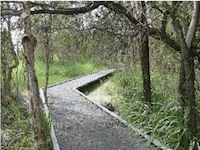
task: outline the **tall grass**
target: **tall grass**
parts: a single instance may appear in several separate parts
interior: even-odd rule
[[[142,80],[141,72],[139,66],[135,66],[134,70],[127,70],[117,74],[111,80],[117,85],[117,89],[121,96],[115,103],[117,107],[117,113],[134,125],[148,133],[151,137],[159,140],[165,145],[177,150],[180,149],[188,150],[190,146],[192,150],[192,141],[189,137],[189,132],[187,127],[189,110],[187,109],[183,110],[179,105],[178,100],[178,73],[170,73],[166,74],[155,71],[151,71],[152,91],[152,109],[143,103]]]

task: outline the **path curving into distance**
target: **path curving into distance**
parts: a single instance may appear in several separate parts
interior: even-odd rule
[[[59,148],[62,150],[155,150],[159,148],[153,145],[147,145],[146,140],[137,134],[125,125],[102,109],[92,103],[81,93],[77,92],[77,88],[90,83],[94,81],[98,80],[113,73],[116,70],[105,70],[94,73],[80,77],[55,85],[48,87],[48,98],[50,103],[48,107],[52,118],[54,131],[58,141]]]

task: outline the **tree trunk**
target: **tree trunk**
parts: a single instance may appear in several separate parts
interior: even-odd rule
[[[43,150],[45,149],[45,145],[42,132],[43,131],[40,116],[40,101],[38,85],[35,71],[34,66],[34,48],[36,45],[36,39],[32,36],[31,31],[31,24],[30,13],[31,3],[26,1],[27,2],[23,2],[24,10],[22,17],[24,19],[25,31],[25,35],[22,40],[23,45],[24,49],[25,60],[27,73],[28,85],[28,93],[29,107],[29,111],[32,118],[31,122],[35,134],[35,138],[38,150]]]
[[[146,104],[151,105],[151,87],[150,76],[150,72],[149,55],[149,50],[148,39],[148,35],[144,35],[142,32],[140,39],[141,38],[141,65],[143,81],[143,87],[144,101]]]
[[[179,87],[178,92],[179,90],[179,97],[180,95],[179,99],[179,103],[183,110],[184,110],[185,106],[187,106],[185,96],[186,98],[186,94],[185,79],[186,81],[185,77],[184,62],[183,58],[181,61],[180,74]]]
[[[49,52],[50,54],[49,49],[49,37],[46,37],[45,51],[47,52],[45,52],[46,56],[46,63],[45,78],[45,86],[44,91],[45,101],[47,105],[48,103],[47,90],[49,79]]]
[[[188,102],[189,106],[189,114],[188,119],[189,117],[188,124],[188,131],[189,129],[191,139],[194,140],[197,134],[197,107],[195,99],[195,87],[194,83],[195,77],[194,62],[194,58],[190,49],[187,45],[184,37],[182,29],[178,20],[176,20],[175,14],[172,18],[173,18],[173,22],[179,43],[181,48],[183,64],[184,68],[185,78],[185,99],[187,104]],[[194,148],[197,149],[197,147]]]
[[[47,90],[49,79],[49,60],[50,54],[49,39],[50,41],[49,37],[50,39],[48,32],[48,30],[46,30],[46,39],[45,48],[46,62],[45,78],[45,86],[44,91],[45,101],[47,105],[48,103]]]
[[[200,21],[200,3],[199,1],[195,1],[194,4],[194,9],[192,18],[188,31],[185,42],[187,49],[184,49],[183,53],[185,62],[184,63],[185,67],[186,83],[186,97],[189,102],[190,108],[189,121],[188,126],[190,130],[191,134],[191,137],[194,138],[196,137],[198,131],[197,128],[197,107],[195,99],[195,86],[194,82],[195,78],[194,59],[194,58],[192,55],[191,46],[193,41],[195,37],[196,31],[198,27],[198,25]],[[195,149],[199,149],[197,147],[197,144],[195,144]]]
[[[47,105],[48,103],[47,89],[49,82],[49,73],[50,65],[49,67],[50,59],[51,50],[50,48],[51,32],[52,19],[52,15],[50,13],[48,18],[48,15],[45,21],[46,25],[47,24],[49,25],[45,27],[45,49],[46,63],[45,78],[45,86],[44,91],[45,101]]]
[[[190,49],[188,49],[186,43],[183,45],[181,45],[181,49],[183,54],[185,75],[186,81],[185,79],[185,84],[186,94],[185,92],[186,98],[186,102],[189,103],[189,113],[188,128],[190,132],[191,136],[190,134],[192,140],[195,140],[195,138],[197,134],[197,107],[195,97],[195,86],[194,82],[195,78],[194,61],[194,58],[192,57]],[[193,149],[197,150],[197,147]],[[197,146],[196,143],[195,146]]]
[[[141,41],[140,49],[141,67],[142,71],[143,83],[143,88],[144,102],[150,106],[151,104],[151,86],[150,75],[150,71],[149,54],[149,41],[147,33],[144,32],[146,31],[142,31],[140,37],[140,43]],[[146,19],[145,15],[146,9],[145,2],[141,2],[142,12],[141,17],[141,21],[142,23],[146,23]]]

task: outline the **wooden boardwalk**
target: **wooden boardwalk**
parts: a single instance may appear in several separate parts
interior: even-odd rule
[[[99,72],[80,77],[61,83],[55,85],[48,88],[48,97],[50,102],[49,107],[50,114],[53,122],[53,126],[58,143],[58,145],[54,147],[54,149],[69,150],[154,150],[159,148],[155,146],[147,144],[145,139],[140,136],[133,131],[118,120],[101,109],[92,103],[85,97],[76,90],[77,88],[95,81],[104,77],[114,72],[114,70],[104,70]]]

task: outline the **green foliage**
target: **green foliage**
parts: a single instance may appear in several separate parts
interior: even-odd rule
[[[163,144],[170,147],[174,149],[188,149],[192,147],[193,140],[189,139],[189,132],[187,128],[188,116],[189,110],[185,108],[185,111],[179,106],[177,88],[178,90],[178,76],[176,73],[170,74],[166,74],[151,70],[152,90],[152,98],[153,102],[151,108],[147,105],[143,103],[142,82],[140,70],[139,66],[135,66],[132,70],[123,71],[115,75],[112,80],[117,86],[118,94],[119,92],[121,98],[115,101],[115,106],[117,106],[117,113],[134,125],[148,133],[153,138],[159,139]]]
[[[141,82],[142,84],[142,79],[141,75],[139,71],[139,66],[136,66],[136,69],[132,70],[128,70],[124,72],[120,73],[116,75],[114,80],[123,90],[120,91],[123,97],[125,97],[129,99],[141,99],[142,97],[142,92],[141,94],[142,89]],[[137,76],[133,75],[135,74],[139,74]]]

